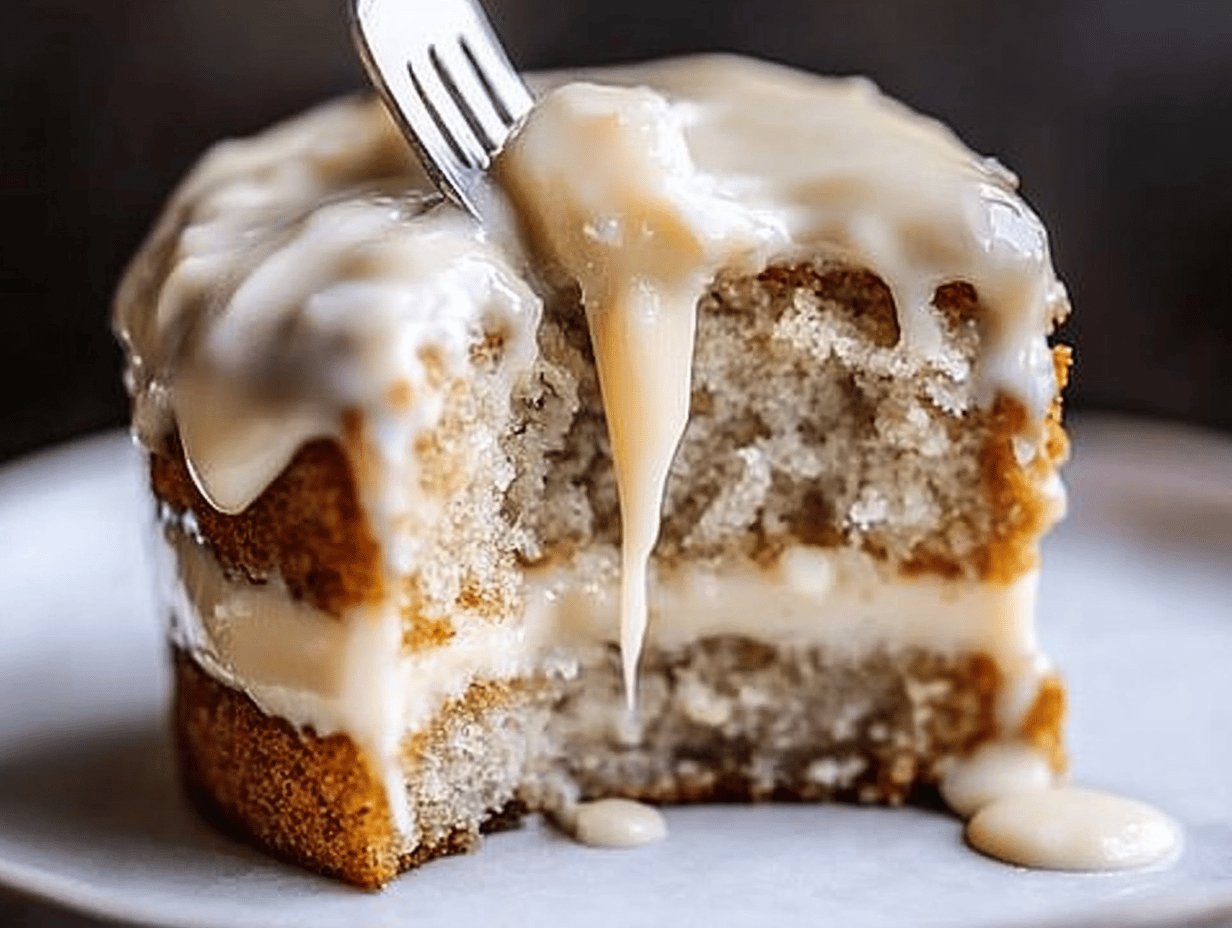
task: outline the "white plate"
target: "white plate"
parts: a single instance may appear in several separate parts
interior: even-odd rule
[[[1126,924],[1232,911],[1232,443],[1203,433],[1105,418],[1082,423],[1075,462],[1069,471],[1073,515],[1047,545],[1041,621],[1045,644],[1066,671],[1072,698],[1071,741],[1077,780],[1154,802],[1184,823],[1186,851],[1171,869],[1115,875],[1077,875],[1026,871],[995,863],[963,847],[958,820],[935,812],[828,806],[704,807],[668,811],[671,835],[667,843],[631,851],[591,851],[536,824],[488,839],[479,854],[431,863],[378,894],[363,893],[279,864],[207,830],[179,801],[165,735],[166,654],[151,597],[142,529],[146,511],[135,456],[122,436],[102,436],[8,466],[0,480],[0,882],[96,914],[158,924],[207,928],[465,924],[612,925],[680,923],[809,925],[1051,925],[1098,917]]]

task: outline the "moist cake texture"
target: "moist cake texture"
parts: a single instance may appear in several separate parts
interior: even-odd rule
[[[185,783],[206,814],[285,859],[369,888],[431,858],[472,848],[481,832],[538,810],[568,820],[577,803],[616,795],[658,803],[787,799],[899,803],[937,788],[964,815],[995,796],[962,785],[997,752],[1013,752],[1028,776],[1049,782],[1064,771],[1064,688],[1034,639],[1039,538],[1062,513],[1060,399],[1070,355],[1045,339],[1069,309],[1039,222],[1015,193],[1013,175],[860,81],[830,81],[742,59],[714,56],[537,79],[541,102],[501,160],[502,185],[481,225],[439,200],[376,101],[335,101],[253,138],[216,146],[185,180],[124,279],[115,306],[138,438],[148,453],[175,667],[175,725]],[[640,519],[654,550],[630,556],[630,526]]]

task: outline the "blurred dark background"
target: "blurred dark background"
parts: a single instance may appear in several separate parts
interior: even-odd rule
[[[831,73],[865,73],[906,102],[946,120],[977,150],[998,156],[1021,174],[1025,193],[1051,229],[1055,259],[1077,309],[1066,335],[1078,348],[1074,405],[1154,414],[1232,428],[1232,316],[1228,281],[1232,268],[1232,2],[1186,0],[621,0],[617,2],[486,1],[519,66],[542,67],[625,60],[698,50],[732,49]],[[248,133],[321,97],[362,86],[349,43],[341,0],[5,0],[0,21],[0,459],[123,421],[126,407],[107,316],[114,282],[173,184],[205,146],[221,136]]]

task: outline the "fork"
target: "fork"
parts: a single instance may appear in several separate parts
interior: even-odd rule
[[[496,154],[532,105],[532,96],[510,63],[483,11],[472,0],[349,0],[353,38],[370,79],[439,190],[473,215],[479,217],[480,186]]]

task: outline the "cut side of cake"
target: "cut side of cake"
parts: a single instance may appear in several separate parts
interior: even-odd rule
[[[1018,781],[1050,782],[1064,772],[1064,688],[1034,638],[1039,539],[1064,510],[1060,398],[1070,355],[1045,339],[1069,309],[1041,228],[1002,166],[969,153],[946,129],[882,97],[868,82],[827,80],[744,59],[712,56],[537,79],[540,102],[504,155],[488,221],[480,224],[440,201],[376,101],[333,102],[254,138],[216,146],[183,183],[120,287],[115,320],[128,354],[135,431],[148,455],[175,672],[174,721],[184,779],[197,804],[221,825],[294,862],[369,888],[436,856],[470,849],[483,831],[539,811],[568,822],[580,802],[616,796],[652,802],[838,799],[895,804],[936,792],[966,816]]]

